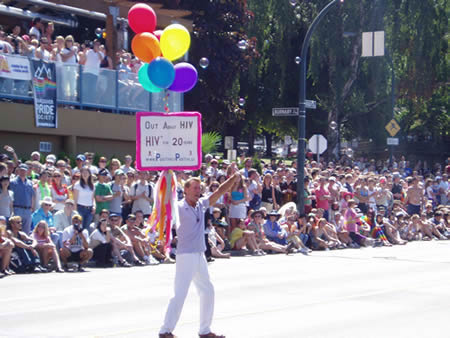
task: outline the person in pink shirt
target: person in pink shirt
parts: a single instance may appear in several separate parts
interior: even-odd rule
[[[315,190],[316,202],[316,207],[324,210],[324,214],[323,216],[328,222],[329,214],[329,202],[332,198],[332,197],[329,191],[325,186],[327,180],[324,176],[320,176],[320,183],[319,188]]]
[[[360,246],[364,245],[365,246],[373,244],[373,240],[364,236],[359,233],[359,226],[358,224],[360,216],[355,209],[356,205],[356,201],[351,198],[348,202],[348,207],[344,215],[345,228],[348,232],[351,239]]]

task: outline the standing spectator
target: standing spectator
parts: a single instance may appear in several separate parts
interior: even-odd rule
[[[89,246],[93,251],[93,259],[96,263],[96,267],[112,267],[112,252],[111,233],[111,229],[107,225],[107,219],[100,219],[97,224],[96,230],[91,234],[90,239]]]
[[[8,176],[0,176],[0,216],[5,216],[3,217],[8,218],[10,217],[13,210],[14,192],[8,189],[8,188],[10,184],[10,180]]]
[[[272,174],[268,173],[264,175],[261,194],[261,205],[266,208],[266,212],[271,212],[273,209],[275,198],[275,190],[273,185],[272,184]]]
[[[36,49],[35,53],[35,57],[44,61],[50,61],[51,57],[51,53],[49,52],[48,48],[50,44],[49,40],[45,37],[42,37],[40,40],[40,44],[38,48]]]
[[[45,25],[44,33],[43,31],[43,36],[47,38],[47,40],[51,43],[53,40],[53,35],[55,30],[54,27],[54,23],[51,21]],[[50,48],[49,52],[51,50]]]
[[[35,248],[39,254],[40,260],[43,266],[47,268],[50,258],[52,258],[55,266],[56,272],[63,272],[57,249],[55,245],[52,241],[50,237],[50,232],[47,224],[45,220],[40,220],[37,224],[33,231],[33,237],[36,242]]]
[[[410,179],[411,186],[407,189],[406,197],[407,213],[411,216],[415,214],[420,215],[422,206],[424,205],[424,191],[419,185],[419,179],[414,177]]]
[[[83,79],[83,102],[92,104],[96,102],[97,86],[97,81],[99,73],[100,64],[104,57],[103,53],[99,49],[100,45],[100,41],[96,39],[93,43],[93,48],[88,50],[85,55],[86,58],[84,66]]]
[[[114,198],[110,201],[109,210],[111,213],[122,214],[122,201],[124,197],[125,190],[126,176],[122,170],[119,169],[115,171],[113,178],[114,180],[111,185],[111,190]]]
[[[325,186],[326,182],[326,178],[323,176],[321,176],[319,181],[320,183],[319,188],[315,190],[316,202],[316,207],[324,210],[324,214],[323,217],[327,220],[328,220],[329,212],[329,202],[332,198],[328,190]]]
[[[82,221],[83,229],[89,229],[89,226],[95,213],[95,207],[94,188],[93,179],[91,173],[87,167],[82,167],[81,172],[80,181],[76,183],[73,189],[74,199],[78,213],[82,216]]]
[[[64,66],[62,70],[62,76],[63,88],[65,95],[65,99],[72,101],[77,101],[77,76],[78,68],[77,63],[78,59],[77,56],[78,48],[74,44],[74,39],[72,35],[67,35],[64,41],[64,47],[61,52],[61,61],[63,62]]]
[[[249,194],[249,207],[252,209],[257,210],[260,208],[261,204],[261,197],[262,187],[260,178],[259,174],[255,169],[251,169],[248,173],[250,184],[248,188]]]
[[[289,171],[288,169],[286,176],[286,180],[280,184],[280,187],[283,194],[283,204],[285,204],[289,202],[293,202],[296,203],[297,199],[297,180],[296,182],[293,172]]]
[[[39,180],[35,186],[36,187],[34,187],[36,199],[35,197],[35,203],[34,208],[36,209],[40,206],[40,202],[46,197],[51,197],[52,195],[50,185],[48,184],[50,172],[48,170],[44,170],[40,175]]]
[[[244,183],[244,180],[242,174],[237,176],[239,177],[235,180],[231,190],[230,199],[229,216],[231,224],[230,233],[237,227],[238,223],[241,219],[245,219],[247,215],[247,210],[246,203],[248,200],[248,193],[247,188]]]
[[[10,188],[14,194],[14,215],[21,217],[22,227],[23,231],[27,234],[29,234],[31,230],[31,215],[34,209],[35,201],[35,192],[33,188],[32,182],[26,177],[28,169],[28,167],[25,163],[18,166],[18,174],[10,183]]]
[[[131,155],[126,155],[125,157],[125,161],[124,166],[123,164],[120,168],[126,175],[130,171],[134,172],[135,170],[131,165],[133,160]]]
[[[138,181],[131,186],[130,191],[130,197],[133,201],[132,210],[132,214],[139,210],[143,212],[144,217],[149,217],[152,211],[153,197],[153,189],[150,183],[147,182],[148,173],[144,171],[139,171],[138,176]]]
[[[69,195],[67,188],[67,185],[62,183],[63,173],[62,175],[60,171],[54,171],[52,175],[51,186],[51,193],[54,204],[53,210],[58,211],[63,210],[65,201],[68,199]]]
[[[106,183],[106,178],[107,180],[108,173],[106,169],[102,169],[98,175],[98,181],[95,185],[95,190],[94,194],[96,203],[96,211],[95,218],[98,219],[100,212],[104,209],[109,210],[110,206],[110,201],[115,197],[119,196],[121,192],[117,192],[113,195],[110,184]]]
[[[72,225],[65,229],[62,236],[63,246],[60,250],[60,256],[63,263],[63,267],[66,272],[68,268],[67,262],[74,262],[72,261],[79,263],[78,268],[79,273],[84,271],[83,266],[93,255],[93,251],[89,247],[89,237],[87,229],[83,227],[82,223],[84,223],[81,215],[75,215],[72,219]]]
[[[449,188],[448,175],[444,173],[442,176],[442,178],[439,185],[439,193],[441,200],[441,204],[443,205],[447,205],[448,201],[447,195],[449,190]]]
[[[45,220],[48,226],[53,227],[54,227],[54,224],[53,215],[50,211],[54,204],[52,201],[51,197],[47,196],[40,202],[40,208],[35,211],[32,215],[32,225],[31,229],[32,231],[35,227],[41,220]]]
[[[14,243],[8,238],[6,231],[6,219],[4,216],[0,216],[0,260],[1,258],[0,265],[0,273],[6,275],[10,275],[15,274],[9,267],[12,251],[14,247]]]
[[[76,158],[76,167],[72,170],[72,174],[78,173],[80,172],[82,167],[85,166],[86,162],[86,156],[82,154],[78,154]]]
[[[35,39],[39,41],[40,40],[43,29],[43,25],[40,17],[34,17],[32,21],[32,26],[29,31],[28,35],[29,35],[31,39]]]
[[[243,167],[240,171],[244,178],[249,178],[249,172],[252,167],[252,159],[250,158],[246,158],[244,161],[244,169]]]

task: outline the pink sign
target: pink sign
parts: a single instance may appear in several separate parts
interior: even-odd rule
[[[199,170],[202,161],[201,142],[201,113],[195,112],[159,113],[153,112],[140,112],[136,114],[136,148],[137,170],[164,170],[168,169],[181,170]]]

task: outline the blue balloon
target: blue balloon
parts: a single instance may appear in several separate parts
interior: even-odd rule
[[[175,70],[173,64],[167,59],[162,57],[158,57],[149,64],[148,69],[148,76],[151,82],[155,85],[161,88],[166,89],[170,87],[174,81],[175,77]]]

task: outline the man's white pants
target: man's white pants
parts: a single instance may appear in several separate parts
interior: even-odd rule
[[[159,333],[173,332],[178,321],[190,286],[191,281],[193,281],[200,297],[200,327],[199,334],[207,334],[211,332],[210,327],[212,322],[214,307],[214,288],[209,277],[207,262],[204,253],[199,253],[177,254],[176,259],[176,270],[174,290],[174,297],[170,300],[163,325]]]

